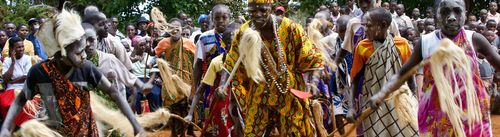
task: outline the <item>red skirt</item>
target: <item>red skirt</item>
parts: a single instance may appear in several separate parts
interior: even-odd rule
[[[0,94],[0,113],[2,118],[5,119],[5,116],[6,118],[8,112],[11,105],[15,99],[16,98],[14,89],[10,89],[12,90],[7,90]],[[22,111],[18,114],[14,120],[14,124],[17,126],[19,126],[23,123],[31,119],[30,115],[34,115],[36,114],[36,110],[32,110],[28,107],[26,105],[23,107],[23,111]],[[39,102],[39,97],[35,97],[32,101],[28,101],[28,102],[32,102],[35,106],[38,106]]]

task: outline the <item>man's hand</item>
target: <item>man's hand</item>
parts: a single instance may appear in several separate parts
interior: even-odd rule
[[[150,93],[153,87],[152,83],[145,83],[142,87],[141,89],[143,94],[147,95],[148,94]]]
[[[0,132],[0,137],[11,137],[11,134],[9,130],[5,128],[2,128]]]
[[[367,101],[366,106],[370,107],[374,110],[375,110],[379,107],[381,103],[383,103],[385,95],[382,93],[378,93],[374,95]]]
[[[192,122],[193,117],[192,114],[188,114],[184,119],[185,121]]]
[[[217,100],[222,100],[226,98],[227,96],[226,90],[222,87],[224,86],[221,86],[217,88],[216,91],[216,96]]]

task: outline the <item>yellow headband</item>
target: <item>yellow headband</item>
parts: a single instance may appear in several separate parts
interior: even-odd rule
[[[269,3],[273,4],[275,2],[272,0],[248,0],[248,4],[249,3],[264,4]]]

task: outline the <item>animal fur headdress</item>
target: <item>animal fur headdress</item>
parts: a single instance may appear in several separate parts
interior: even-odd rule
[[[59,14],[58,14],[49,18],[42,26],[40,30],[35,34],[38,39],[42,42],[45,51],[49,57],[53,57],[56,52],[61,51],[61,56],[66,56],[66,52],[64,48],[70,44],[81,39],[85,32],[83,28],[80,24],[81,24],[81,19],[79,15],[73,10],[68,10],[64,8]]]

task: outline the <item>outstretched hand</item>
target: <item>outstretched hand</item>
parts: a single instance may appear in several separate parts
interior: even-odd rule
[[[226,90],[225,90],[223,86],[221,86],[217,88],[216,91],[216,96],[217,100],[224,100],[227,96]]]

